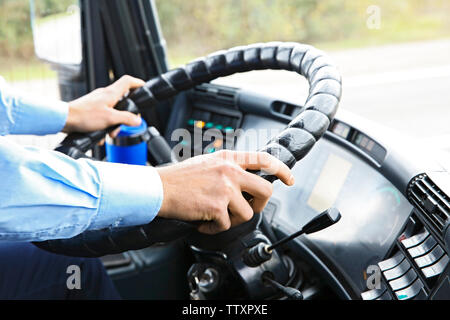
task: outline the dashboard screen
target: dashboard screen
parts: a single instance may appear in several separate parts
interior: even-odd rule
[[[340,192],[345,182],[349,172],[352,166],[351,162],[339,157],[334,154],[330,154],[328,157],[307,201],[308,205],[317,212],[321,212],[331,207],[335,203]],[[333,180],[333,184],[329,182]]]
[[[321,139],[308,155],[293,168],[296,181],[295,186],[287,187],[279,182],[275,182],[273,197],[276,201],[277,209],[274,219],[277,224],[281,224],[288,230],[293,232],[298,230],[312,218],[320,212],[332,206],[338,208],[341,214],[341,220],[333,226],[313,234],[306,236],[320,252],[340,270],[352,285],[362,291],[367,290],[368,267],[376,264],[385,257],[410,214],[412,207],[403,195],[386,179],[379,172],[356,156],[326,139]]]

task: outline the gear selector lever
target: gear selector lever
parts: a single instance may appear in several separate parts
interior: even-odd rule
[[[316,216],[305,225],[298,231],[278,241],[273,244],[269,245],[267,243],[261,242],[254,246],[249,249],[244,255],[244,261],[247,265],[252,267],[257,266],[271,259],[273,249],[274,249],[286,243],[303,234],[308,234],[316,232],[324,229],[334,224],[340,220],[341,216],[339,210],[335,208],[329,208]]]

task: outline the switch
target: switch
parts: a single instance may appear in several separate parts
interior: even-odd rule
[[[422,232],[409,238],[402,240],[401,242],[405,248],[409,248],[417,245],[421,243],[428,237],[429,233],[425,228]]]
[[[400,290],[395,292],[396,295],[399,300],[406,300],[411,299],[418,295],[424,286],[420,279],[417,279],[412,285],[402,290]]]
[[[361,293],[361,296],[363,300],[374,300],[382,296],[386,291],[386,287],[384,283],[382,281],[380,284],[380,289],[374,289]]]
[[[433,247],[437,244],[436,240],[430,235],[424,242],[416,246],[412,247],[408,249],[408,253],[414,258],[425,254],[431,251]]]
[[[401,277],[391,281],[389,283],[393,291],[396,291],[404,288],[410,285],[415,279],[416,281],[417,276],[416,272],[411,268],[406,274]]]
[[[435,246],[435,247],[431,252],[427,254],[417,258],[415,258],[415,261],[418,267],[422,268],[430,265],[434,263],[440,259],[444,254],[445,253],[444,251],[439,244]]]
[[[408,259],[404,259],[398,266],[383,272],[383,273],[387,280],[390,280],[398,278],[406,273],[411,267],[411,266],[407,260]]]
[[[402,262],[404,258],[404,255],[400,252],[397,253],[397,254],[390,258],[386,260],[379,262],[378,265],[381,271],[384,271],[392,268],[396,266]]]
[[[445,269],[449,261],[448,255],[444,255],[438,262],[428,267],[422,269],[422,272],[426,278],[431,278],[440,275]]]

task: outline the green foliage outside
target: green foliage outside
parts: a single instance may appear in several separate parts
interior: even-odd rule
[[[450,37],[450,1],[446,0],[247,0],[199,0],[195,1],[175,0],[156,0],[163,32],[168,44],[170,60],[174,65],[213,51],[237,45],[277,40],[284,41],[295,41],[313,44],[324,49],[340,49],[409,41],[423,40]],[[366,9],[375,4],[380,10],[380,29],[368,29],[366,22],[369,16]]]
[[[310,43],[324,49],[336,49],[450,37],[450,20],[448,16],[450,9],[450,1],[445,0],[212,0],[155,0],[158,10],[164,36],[167,42],[170,65],[176,65],[216,50],[243,44],[276,40],[285,41],[296,41]],[[29,0],[0,0],[0,74],[10,73],[9,78],[19,80],[23,77],[43,77],[54,76],[54,73],[45,68],[34,56],[30,17]],[[63,12],[74,0],[37,0],[36,9],[42,17]],[[366,24],[369,15],[366,11],[371,4],[380,7],[380,29],[369,29]]]

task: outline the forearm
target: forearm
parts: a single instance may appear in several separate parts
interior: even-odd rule
[[[23,148],[0,137],[0,240],[19,241],[38,241],[61,238],[70,238],[86,230],[113,227],[121,227],[149,223],[157,214],[161,205],[163,193],[161,181],[155,169],[148,167],[124,165],[72,159],[59,153],[33,148]]]

